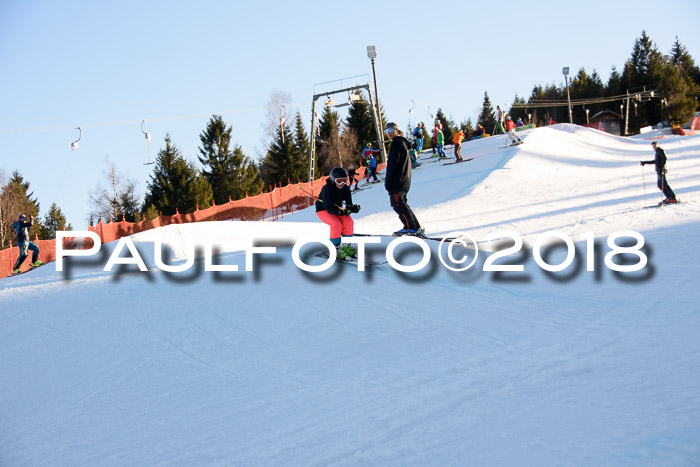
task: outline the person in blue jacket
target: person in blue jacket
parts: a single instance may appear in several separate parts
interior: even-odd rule
[[[19,256],[13,268],[13,274],[18,274],[20,271],[20,267],[28,256],[28,251],[31,250],[32,254],[31,267],[37,267],[44,263],[38,260],[39,254],[39,246],[29,240],[28,228],[32,226],[34,221],[34,217],[30,215],[30,221],[26,222],[26,214],[20,214],[19,219],[13,223],[13,227],[17,235],[17,244],[19,248]]]
[[[367,173],[368,183],[371,183],[370,178],[373,178],[373,183],[378,183],[379,181],[376,174],[377,168],[377,162],[375,154],[380,153],[380,151],[372,149],[371,143],[367,143],[366,147],[363,149],[362,156],[366,163],[367,169]]]

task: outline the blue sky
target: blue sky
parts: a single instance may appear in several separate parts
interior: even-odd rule
[[[377,46],[376,69],[379,95],[387,117],[403,126],[425,120],[439,108],[457,123],[477,116],[486,90],[493,104],[510,105],[515,95],[527,97],[535,84],[563,83],[561,68],[596,70],[605,82],[613,65],[620,69],[631,53],[634,42],[644,29],[662,52],[668,52],[677,35],[696,61],[700,61],[699,4],[693,1],[676,1],[672,9],[652,1],[524,2],[501,1],[498,11],[490,10],[487,2],[471,3],[457,1],[384,3],[365,1],[351,2],[185,2],[173,1],[131,2],[51,2],[1,0],[0,5],[0,100],[0,170],[8,177],[18,169],[40,201],[42,216],[55,201],[76,229],[84,229],[89,210],[88,193],[102,180],[107,155],[122,173],[135,180],[141,198],[154,166],[146,166],[147,144],[140,129],[142,119],[151,136],[151,160],[162,146],[167,132],[188,159],[196,161],[200,135],[212,114],[220,114],[233,129],[233,140],[253,159],[265,154],[266,105],[274,91],[291,95],[288,121],[298,109],[309,128],[314,84],[355,76],[371,77],[372,69],[366,53],[367,44]],[[72,151],[69,144],[78,137],[77,125],[84,129],[78,150]]]

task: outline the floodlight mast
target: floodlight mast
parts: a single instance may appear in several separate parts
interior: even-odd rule
[[[326,97],[330,100],[332,95],[357,91],[361,89],[365,89],[369,95],[372,117],[378,141],[382,142],[382,132],[380,126],[381,125],[377,120],[378,110],[376,107],[369,84],[362,84],[331,91],[327,91],[313,95],[312,104],[311,144],[310,142],[309,160],[308,181],[312,182],[315,178],[316,133],[317,131],[316,104],[319,98]],[[386,161],[386,153],[382,143],[381,145],[381,153],[384,161]]]

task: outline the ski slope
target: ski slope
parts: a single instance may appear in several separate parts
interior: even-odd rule
[[[659,139],[669,158],[669,181],[682,205],[644,209],[661,200],[652,167],[638,164],[654,157],[648,140],[618,137],[565,124],[524,132],[524,145],[502,149],[503,136],[465,143],[461,154],[473,161],[448,166],[426,160],[414,173],[408,201],[431,236],[462,231],[478,243],[479,259],[467,272],[452,272],[437,261],[438,243],[428,243],[434,257],[423,271],[403,274],[386,265],[363,272],[342,264],[320,273],[303,272],[293,261],[292,245],[302,240],[327,238],[328,230],[310,209],[271,223],[223,222],[168,226],[131,237],[149,272],[128,264],[102,271],[116,244],[103,245],[100,256],[71,260],[62,273],[51,265],[0,282],[0,466],[95,465],[105,466],[212,465],[691,465],[700,464],[700,248],[700,135]],[[484,272],[485,259],[503,248],[504,230],[518,235],[529,249],[554,229],[576,243],[576,261],[563,272],[545,273],[527,248],[507,258],[525,269],[521,272]],[[362,211],[354,216],[357,233],[387,234],[401,227],[381,183],[354,195]],[[648,265],[636,273],[615,273],[603,262],[609,236],[618,231],[636,231],[644,236]],[[190,243],[196,245],[197,259],[190,270],[170,274],[155,266],[154,244],[161,241],[170,264],[184,264]],[[277,252],[260,255],[249,272],[241,246],[250,237]],[[203,238],[214,243],[214,264],[240,267],[237,272],[207,272]],[[586,271],[587,237],[594,245],[595,271]],[[419,261],[418,250],[408,248],[398,255],[407,265]],[[561,263],[567,249],[554,247],[549,263]],[[385,236],[371,253],[379,256],[393,239]],[[309,264],[321,259],[305,254]]]

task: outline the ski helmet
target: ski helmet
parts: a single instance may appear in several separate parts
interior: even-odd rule
[[[338,183],[338,180],[340,180],[342,184],[344,178],[344,183],[347,183],[348,175],[347,170],[342,167],[334,167],[330,172],[329,176],[331,180],[335,183]]]

